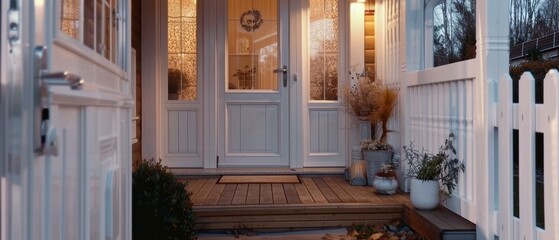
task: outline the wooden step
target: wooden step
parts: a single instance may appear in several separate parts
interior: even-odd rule
[[[330,204],[326,205],[308,204],[285,204],[287,205],[221,206],[202,206],[193,208],[197,220],[196,228],[200,230],[217,230],[240,229],[262,230],[279,229],[302,229],[336,227],[348,227],[354,224],[385,224],[402,218],[402,211],[403,205],[399,204],[395,205],[348,204]]]
[[[428,239],[437,240],[442,240],[459,239],[463,240],[476,239],[476,225],[466,219],[444,207],[440,206],[436,209],[432,210],[418,210],[406,205],[403,209],[403,220],[413,229]]]

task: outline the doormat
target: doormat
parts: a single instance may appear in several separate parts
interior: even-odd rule
[[[301,183],[298,175],[222,175],[218,182],[220,184],[244,184],[253,183],[257,184],[270,183],[268,184],[276,183],[280,184],[284,183],[288,184]]]

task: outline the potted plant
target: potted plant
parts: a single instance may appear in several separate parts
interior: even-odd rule
[[[395,163],[391,162],[383,165],[375,174],[373,182],[373,186],[378,193],[388,194],[390,195],[395,193],[398,186],[397,176],[396,172],[396,168]]]
[[[361,145],[365,160],[366,160],[368,172],[368,177],[379,170],[383,163],[391,161],[393,154],[392,146],[387,141],[389,132],[394,131],[389,129],[388,128],[388,122],[393,115],[398,101],[398,91],[387,86],[382,86],[375,95],[374,104],[375,107],[369,116],[369,121],[372,126],[379,126],[379,131],[373,131],[375,132],[379,132],[377,140],[364,140]]]
[[[344,106],[347,112],[348,113],[363,121],[368,121],[371,114],[376,108],[375,103],[376,94],[378,93],[381,88],[380,81],[370,77],[371,75],[366,71],[358,72],[355,70],[357,66],[352,66],[349,72],[350,78],[350,86],[342,86],[341,95],[341,102]]]
[[[443,145],[439,149],[438,153],[434,154],[428,153],[415,149],[412,142],[409,147],[403,146],[404,157],[407,163],[408,167],[406,175],[411,178],[410,198],[412,203],[415,208],[426,210],[436,208],[439,203],[439,196],[442,192],[445,200],[452,196],[453,191],[457,185],[460,172],[464,172],[464,164],[456,158],[456,150],[453,145],[454,134],[451,132]]]
[[[379,170],[383,163],[390,162],[392,158],[393,154],[392,146],[387,142],[388,133],[393,130],[388,129],[388,122],[393,115],[398,101],[398,91],[385,85],[382,85],[380,80],[376,79],[374,73],[372,74],[367,71],[360,73],[354,72],[355,66],[352,66],[352,71],[349,72],[352,83],[350,88],[342,88],[342,103],[351,115],[355,116],[362,121],[367,121],[370,128],[370,139],[365,139],[361,140],[361,150],[366,163],[368,185],[372,185],[374,178],[374,174]]]

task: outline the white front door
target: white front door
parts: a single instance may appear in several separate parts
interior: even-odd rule
[[[289,94],[291,83],[289,64],[289,19],[288,1],[278,0],[228,0],[222,11],[227,17],[223,19],[226,23],[224,42],[225,48],[225,68],[224,77],[218,85],[220,109],[218,121],[220,129],[218,133],[218,167],[237,166],[289,166],[289,139],[290,125]]]
[[[1,205],[1,240],[38,239],[131,239],[131,145],[130,133],[132,100],[130,96],[130,23],[129,0],[99,0],[95,1],[73,0],[15,0],[2,2],[2,13],[0,113]]]

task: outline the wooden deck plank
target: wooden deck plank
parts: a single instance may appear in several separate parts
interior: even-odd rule
[[[247,194],[246,203],[247,205],[258,204],[260,203],[260,184],[249,184],[248,192]]]
[[[350,214],[361,213],[402,213],[402,205],[395,204],[393,205],[376,205],[357,203],[340,203],[336,204],[314,204],[310,205],[306,204],[294,204],[272,205],[256,205],[248,206],[238,205],[216,206],[197,206],[192,209],[198,214],[205,217],[238,216],[267,215],[265,216],[284,214],[321,214],[346,213]]]
[[[384,198],[378,197],[380,196],[375,193],[373,188],[368,186],[352,186],[356,189],[362,194],[366,197],[369,198],[369,202],[377,204],[383,204],[387,203],[387,200]]]
[[[235,184],[226,184],[225,188],[217,204],[220,205],[231,205],[236,189],[237,185]]]
[[[283,186],[286,198],[288,204],[297,204],[301,203],[301,201],[297,192],[294,186],[294,184],[283,184]]]
[[[338,197],[339,198],[344,202],[350,203],[352,202],[356,202],[356,200],[347,192],[337,183],[335,182],[334,178],[330,177],[323,177],[324,182],[327,184]]]
[[[322,178],[313,178],[312,180],[314,181],[316,185],[320,190],[329,203],[338,203],[343,202],[342,200],[338,198],[338,197],[332,190],[324,181]]]
[[[294,186],[298,194],[299,198],[302,201],[300,202],[306,204],[310,204],[314,203],[314,201],[311,195],[306,187],[304,183],[300,183],[302,184],[294,184]]]
[[[217,204],[226,185],[224,184],[215,184],[213,188],[204,202],[203,206],[204,205],[211,205],[209,206],[215,205]]]
[[[202,205],[215,185],[216,185],[218,179],[216,178],[209,178],[202,186],[198,192],[192,199],[193,206],[194,205]]]
[[[341,221],[337,220],[307,221],[296,221],[274,222],[251,222],[247,223],[243,222],[227,223],[216,223],[196,224],[197,229],[213,230],[234,229],[238,229],[241,224],[244,228],[253,229],[269,229],[280,228],[284,229],[307,228],[324,228],[337,227],[357,225],[361,224],[364,225],[377,225],[386,224],[388,220],[382,219],[384,220],[357,220]]]
[[[224,184],[228,184],[232,183],[237,184],[264,183],[299,183],[298,175],[245,175],[237,176],[231,175],[229,176],[222,176],[219,183]]]
[[[260,204],[273,204],[273,200],[271,184],[260,184]]]
[[[197,194],[199,190],[208,179],[209,178],[205,178],[201,179],[190,179],[188,180],[187,191],[188,191],[192,193],[191,197],[193,197]]]
[[[237,222],[241,221],[246,222],[262,222],[269,221],[267,222],[290,221],[299,221],[306,220],[304,221],[339,220],[341,221],[346,220],[362,220],[366,219],[371,220],[381,220],[383,219],[388,220],[397,219],[401,218],[402,214],[401,212],[395,212],[393,213],[374,214],[362,213],[343,213],[339,214],[329,213],[305,214],[295,214],[275,215],[274,214],[272,218],[270,215],[258,215],[242,216],[241,220],[239,216],[227,216],[205,217],[198,217],[196,223],[225,222]]]
[[[272,184],[272,192],[273,200],[274,204],[286,204],[287,202],[282,184]]]
[[[307,189],[311,195],[315,203],[321,204],[322,203],[328,203],[328,201],[322,193],[318,187],[312,179],[313,178],[301,178]]]
[[[246,202],[247,195],[248,189],[248,184],[237,184],[237,186],[232,202],[233,205],[244,205]]]
[[[347,193],[351,195],[351,197],[357,201],[358,202],[369,202],[369,199],[347,182],[341,178],[334,178],[333,180],[344,189]]]

